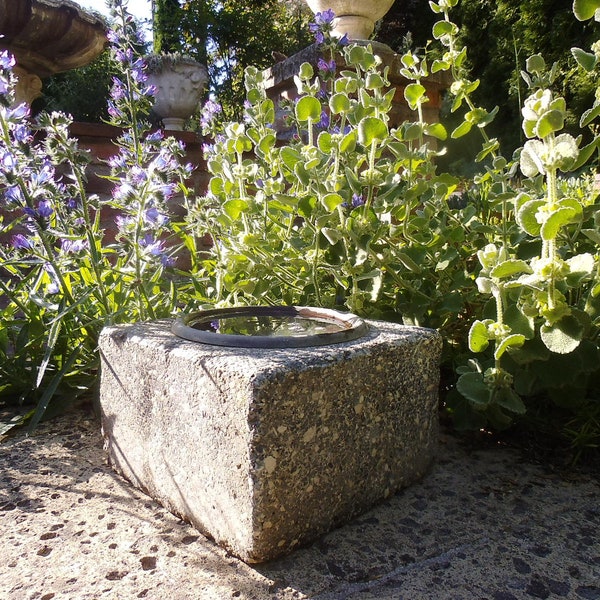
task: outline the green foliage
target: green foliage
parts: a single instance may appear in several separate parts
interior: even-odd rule
[[[224,119],[240,119],[245,92],[244,87],[244,69],[251,65],[261,69],[272,66],[276,61],[273,56],[274,52],[280,55],[290,55],[310,44],[311,40],[307,26],[309,14],[306,4],[297,0],[278,1],[274,0],[254,0],[250,1],[228,0],[221,2],[214,0],[198,0],[184,3],[180,31],[182,35],[182,50],[208,66],[210,81],[210,88],[218,98],[224,110]]]
[[[42,98],[37,100],[34,105],[35,109],[49,112],[56,111],[61,111],[71,115],[75,121],[92,122],[99,122],[108,119],[107,102],[112,81],[112,77],[117,74],[117,68],[112,59],[111,54],[107,51],[102,54],[89,65],[50,77],[44,83]]]
[[[588,23],[580,23],[572,17],[572,0],[461,0],[456,9],[455,21],[460,27],[460,43],[469,49],[469,67],[482,81],[475,95],[477,102],[486,106],[499,105],[499,119],[489,128],[490,134],[500,140],[505,155],[509,155],[525,141],[519,134],[520,108],[527,92],[519,73],[525,69],[526,58],[537,53],[541,54],[549,64],[557,63],[560,75],[556,80],[555,89],[566,101],[570,109],[565,115],[568,132],[576,132],[577,118],[592,102],[595,86],[593,78],[577,69],[570,52],[572,46],[590,47],[595,38],[594,28]],[[476,135],[472,136],[449,145],[449,158],[456,166],[457,154],[469,156],[477,142]]]
[[[567,101],[550,90],[560,73],[559,66],[548,67],[540,54],[526,60],[522,78],[532,90],[522,109],[525,144],[512,162],[499,155],[499,141],[485,133],[500,109],[488,110],[474,103],[480,80],[470,79],[466,50],[459,45],[459,27],[449,19],[455,0],[429,3],[438,18],[432,33],[441,46],[430,61],[409,51],[401,57],[401,73],[410,80],[403,93],[416,118],[392,129],[388,119],[392,96],[384,69],[370,47],[354,46],[342,50],[344,64],[336,77],[324,59],[318,73],[306,63],[296,79],[299,97],[286,108],[291,140],[279,146],[275,134],[275,107],[266,95],[257,69],[247,69],[244,123],[228,123],[207,156],[211,178],[208,196],[200,202],[191,219],[199,234],[213,235],[213,250],[204,267],[213,284],[211,298],[219,304],[310,304],[343,307],[361,314],[439,328],[447,342],[446,361],[458,363],[456,386],[446,400],[458,428],[506,427],[548,399],[570,413],[570,440],[595,440],[592,421],[581,422],[579,410],[598,401],[593,383],[598,380],[598,334],[597,194],[587,178],[567,180],[558,176],[580,168],[595,153],[597,141],[580,148],[581,140],[564,131],[568,118]],[[460,181],[435,169],[438,154],[427,135],[442,140],[460,138],[478,130],[484,139],[476,160],[484,165],[472,188],[456,196]],[[427,101],[423,78],[439,71],[449,71],[453,79],[449,104],[456,117],[453,129],[423,122],[422,106]],[[583,56],[584,67],[592,67],[589,57]],[[469,350],[481,358],[467,359]]]
[[[152,28],[153,30],[153,50],[155,54],[170,53],[178,52],[182,50],[180,29],[183,12],[179,0],[153,0]]]

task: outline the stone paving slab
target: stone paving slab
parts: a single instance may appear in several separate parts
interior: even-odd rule
[[[0,446],[0,600],[91,599],[222,600],[235,597],[244,600],[399,600],[478,599],[503,600],[542,598],[600,599],[600,484],[592,478],[580,475],[567,479],[549,468],[524,463],[514,451],[498,447],[470,452],[449,435],[441,435],[437,462],[424,479],[347,525],[281,559],[254,568],[234,558],[121,479],[107,466],[97,420],[90,413],[76,412],[41,426],[33,437],[14,437]]]

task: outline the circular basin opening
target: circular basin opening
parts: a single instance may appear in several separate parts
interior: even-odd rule
[[[192,341],[213,345],[252,348],[289,348],[327,345],[355,340],[365,335],[368,330],[367,324],[355,315],[324,308],[284,306],[260,306],[203,310],[179,317],[172,326],[172,332],[179,337]]]

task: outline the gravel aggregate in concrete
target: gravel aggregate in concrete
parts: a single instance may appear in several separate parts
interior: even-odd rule
[[[516,452],[500,446],[471,451],[450,435],[441,434],[437,461],[422,481],[406,489],[350,523],[283,558],[261,565],[250,566],[231,556],[116,475],[106,463],[98,421],[92,414],[78,411],[42,425],[32,437],[17,436],[0,444],[0,600],[90,599],[219,600],[234,598],[245,600],[424,600],[453,599],[522,600],[534,598],[600,600],[600,485],[592,476],[560,474],[550,467],[525,463]]]

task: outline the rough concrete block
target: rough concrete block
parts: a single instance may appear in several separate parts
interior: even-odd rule
[[[100,337],[102,364],[100,399],[104,437],[112,466],[132,483],[246,562],[264,562],[306,543],[355,516],[422,476],[432,461],[438,433],[438,390],[441,338],[435,331],[369,320],[370,334],[356,341],[326,346],[290,350],[223,348],[186,341],[171,334],[168,322],[154,322],[105,328]]]

